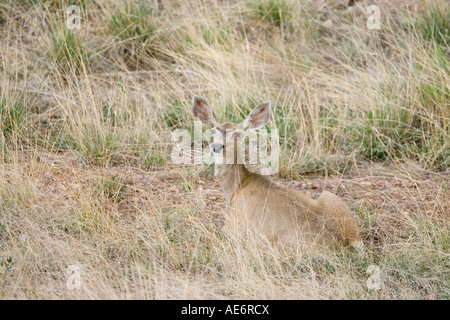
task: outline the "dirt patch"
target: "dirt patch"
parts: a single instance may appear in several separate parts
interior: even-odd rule
[[[41,157],[40,162],[30,162],[19,165],[23,168],[21,174],[30,178],[40,191],[40,198],[48,200],[52,199],[56,203],[79,196],[80,192],[86,195],[92,194],[96,182],[117,177],[123,180],[126,191],[123,198],[115,202],[124,218],[132,218],[134,209],[150,201],[156,208],[165,209],[176,207],[198,208],[210,214],[209,219],[221,226],[225,209],[225,201],[221,188],[214,176],[204,171],[199,171],[192,167],[166,167],[160,170],[145,170],[134,167],[113,167],[107,168],[82,165],[61,154],[51,154],[45,159]],[[323,190],[331,191],[343,198],[352,208],[366,207],[371,210],[380,210],[386,213],[400,212],[406,215],[411,214],[430,215],[438,217],[447,217],[450,211],[449,182],[445,175],[431,174],[419,176],[407,176],[396,167],[373,164],[369,166],[363,165],[339,176],[328,176],[306,175],[297,180],[289,180],[276,177],[270,177],[276,184],[302,192],[314,198],[318,197]],[[1,169],[7,179],[19,164],[2,164]]]

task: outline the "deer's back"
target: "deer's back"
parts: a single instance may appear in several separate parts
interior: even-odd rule
[[[267,236],[269,240],[289,244],[303,243],[308,244],[315,244],[328,246],[337,244],[344,236],[337,226],[334,220],[341,218],[342,214],[327,211],[321,203],[299,192],[281,187],[274,184],[264,177],[252,173],[243,183],[240,189],[236,191],[229,204],[229,211],[226,221],[226,229],[234,229],[251,228]]]

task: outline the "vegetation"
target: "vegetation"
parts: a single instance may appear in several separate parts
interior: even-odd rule
[[[366,1],[355,1],[351,7],[333,2],[281,0],[177,1],[1,0],[0,11],[0,299],[197,298],[285,299],[290,298],[348,299],[449,299],[450,287],[449,245],[450,84],[449,3],[441,0],[419,0],[416,7],[404,0],[378,1],[382,13],[380,30],[367,30]],[[262,241],[235,239],[222,231],[225,206],[222,191],[214,178],[211,165],[176,165],[169,159],[173,144],[171,133],[176,129],[194,130],[191,101],[194,93],[207,100],[221,120],[240,121],[252,108],[269,99],[273,105],[268,130],[278,130],[280,138],[280,176],[272,177],[276,182],[315,197],[325,188],[344,198],[359,216],[366,250],[361,254],[346,248],[332,252],[312,254],[289,253]],[[82,267],[82,289],[66,290],[66,269],[70,264]],[[382,288],[378,290],[367,288],[368,268],[373,265],[380,267]],[[80,6],[80,29],[69,29],[66,23],[68,5]]]

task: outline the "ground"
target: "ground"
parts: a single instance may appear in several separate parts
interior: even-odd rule
[[[323,189],[332,191],[344,199],[356,214],[361,225],[365,251],[362,255],[347,249],[326,255],[308,256],[284,256],[274,248],[257,249],[248,244],[238,244],[221,233],[226,212],[223,193],[213,174],[203,166],[168,166],[160,170],[147,170],[130,166],[100,167],[82,164],[76,156],[62,153],[45,153],[37,159],[2,165],[2,185],[12,184],[18,198],[2,205],[11,209],[20,204],[21,210],[9,212],[1,221],[8,231],[3,237],[10,244],[5,247],[15,263],[11,269],[11,279],[5,278],[4,293],[9,297],[26,297],[91,298],[217,298],[221,297],[266,298],[312,298],[375,297],[381,298],[420,297],[427,299],[444,298],[448,293],[448,242],[449,182],[439,174],[416,172],[406,165],[358,164],[344,174],[326,177],[312,174],[294,177],[271,176],[273,182],[317,198]],[[82,269],[82,289],[72,291],[64,289],[67,275],[63,269],[69,265],[79,265]],[[369,290],[366,286],[369,265],[381,266],[383,290]],[[249,277],[262,277],[246,289],[233,287],[241,285],[240,272],[250,272]],[[359,287],[353,293],[342,292],[336,287],[350,282]],[[236,258],[242,259],[243,270],[224,270]],[[261,283],[269,282],[272,289],[259,292]],[[429,253],[415,260],[413,252]],[[99,280],[105,290],[101,294],[97,289]],[[21,274],[28,264],[31,274]],[[234,252],[240,247],[250,252]],[[273,255],[271,259],[266,258],[267,250]],[[101,279],[95,274],[102,271]]]
[[[450,2],[437,0],[236,0],[148,1],[126,0],[0,0],[0,299],[450,299],[450,207],[449,203],[450,131]],[[345,247],[330,252],[289,252],[255,237],[234,237],[224,233],[225,202],[211,165],[175,165],[170,156],[176,141],[171,136],[178,129],[193,133],[192,95],[201,97],[210,105],[219,121],[239,123],[260,103],[271,101],[270,117],[265,128],[280,135],[280,173],[270,177],[274,182],[316,198],[324,189],[336,193],[351,207],[360,224],[365,249],[361,252]],[[368,10],[371,5],[378,7],[380,15]],[[66,11],[74,4],[80,11]]]

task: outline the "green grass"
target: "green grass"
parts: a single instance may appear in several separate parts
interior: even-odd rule
[[[151,38],[157,27],[157,20],[151,7],[146,2],[140,2],[137,4],[128,2],[124,2],[125,7],[124,10],[116,8],[115,12],[111,16],[109,27],[109,32],[124,42],[130,42],[143,43],[147,41]]]
[[[112,216],[108,215],[105,211],[100,205],[93,201],[88,207],[79,208],[75,209],[71,208],[70,212],[70,216],[71,220],[67,223],[65,227],[69,232],[73,232],[75,235],[80,232],[86,233],[97,237],[101,237],[102,235],[106,235],[111,234],[114,228],[116,220]]]
[[[98,133],[95,129],[82,137],[81,143],[77,144],[77,148],[83,152],[87,158],[95,163],[107,163],[111,158],[114,154],[120,150],[119,142],[116,135],[112,133]]]
[[[112,162],[115,155],[117,155],[122,150],[123,152],[123,143],[117,135],[111,131],[105,132],[92,128],[80,127],[82,128],[73,128],[59,133],[55,132],[52,138],[53,142],[52,145],[58,149],[63,150],[74,150],[78,152],[82,155],[86,162],[101,165],[106,165]]]
[[[7,12],[7,7],[2,3],[0,3],[0,25],[3,25],[6,21],[7,14],[8,10]]]
[[[248,3],[248,6],[252,9],[254,18],[258,19],[259,21],[263,21],[277,27],[280,27],[289,23],[292,16],[292,12],[291,3],[285,0],[259,0]]]
[[[396,288],[407,287],[415,297],[426,297],[429,299],[449,299],[449,294],[448,290],[449,286],[448,276],[450,275],[447,259],[429,252],[419,252],[413,255],[412,252],[388,255],[382,262],[382,270],[384,270],[384,284]]]
[[[186,102],[179,101],[175,101],[169,105],[165,109],[160,116],[160,118],[166,125],[166,126],[172,130],[177,129],[192,129],[190,125],[189,120],[191,120],[192,116],[187,114],[186,109],[188,109],[186,106]]]
[[[165,151],[161,150],[157,150],[159,149],[154,147],[144,152],[144,156],[142,158],[142,163],[144,167],[145,168],[149,169],[156,168],[160,168],[164,166],[169,160],[169,158]]]
[[[13,275],[11,274],[14,263],[12,257],[9,257],[5,259],[0,261],[0,286],[2,293],[5,288],[5,286],[9,284],[10,279]]]
[[[424,39],[431,41],[439,45],[448,47],[450,44],[450,7],[447,2],[440,7],[440,8],[432,6],[428,8],[425,14],[418,18],[415,25],[416,29],[420,32]]]
[[[112,200],[115,202],[119,202],[124,199],[126,194],[127,188],[126,182],[124,178],[113,175],[109,178],[102,179],[95,184],[95,193],[101,196],[103,196]]]
[[[82,8],[85,8],[87,4],[89,4],[93,3],[93,0],[21,0],[17,1],[27,6],[46,6],[51,8],[62,9],[67,9],[69,6],[74,5],[78,6]]]
[[[26,117],[27,107],[23,103],[18,101],[14,99],[8,99],[0,94],[0,131],[4,137],[7,141],[11,139],[13,135],[18,133],[26,124]]]
[[[52,31],[51,36],[52,46],[49,54],[49,58],[57,69],[65,78],[70,74],[82,74],[84,71],[89,69],[93,62],[93,56],[91,51],[85,44],[85,43],[78,34],[72,30],[64,29],[60,31]]]
[[[1,223],[0,224],[0,239],[2,239],[6,233],[7,230],[5,225]]]
[[[148,3],[141,1],[137,3],[131,2],[124,2],[124,8],[117,7],[112,14],[108,25],[109,33],[118,39],[118,47],[125,59],[129,62],[135,62],[142,63],[142,60],[149,56],[151,57],[155,55],[154,44],[159,23],[156,13]]]
[[[357,118],[353,124],[348,127],[353,145],[364,158],[377,161],[396,157],[401,158],[407,147],[414,143],[415,138],[420,131],[410,125],[407,111],[396,111],[391,107],[387,106],[385,107],[378,107],[374,110],[368,111],[363,118]]]
[[[22,99],[14,98],[8,98],[2,95],[0,90],[0,159],[7,159],[12,147],[18,142],[23,141],[24,135],[22,134],[26,133],[27,123],[27,116],[29,109]]]
[[[191,34],[189,30],[181,29],[177,34],[180,39],[189,44],[193,47],[198,46],[205,44],[209,46],[213,46],[217,45],[225,47],[232,39],[232,28],[225,23],[219,21],[212,22],[202,22],[195,24],[195,33]]]

